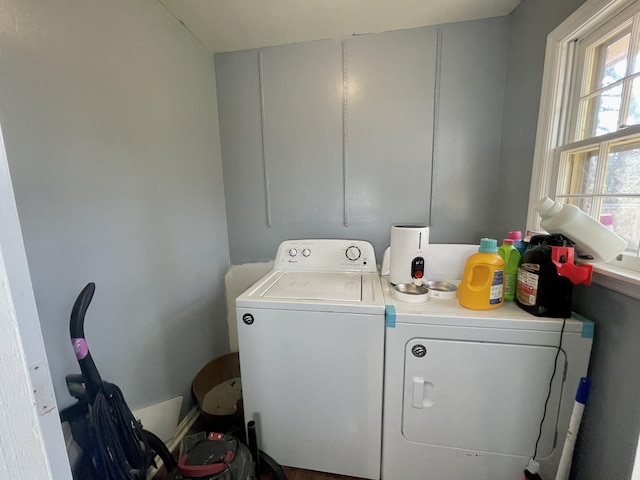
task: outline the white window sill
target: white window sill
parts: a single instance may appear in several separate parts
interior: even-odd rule
[[[640,299],[640,273],[626,269],[607,264],[594,265],[592,282],[599,285],[626,295],[636,299]]]

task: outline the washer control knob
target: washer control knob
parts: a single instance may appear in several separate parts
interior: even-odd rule
[[[354,261],[358,260],[361,256],[361,250],[356,246],[351,246],[347,248],[345,253],[347,258],[352,261]]]
[[[295,257],[298,253],[297,249],[293,248],[292,247],[289,251],[289,256],[291,257]]]
[[[307,248],[305,248],[304,250],[303,248],[302,255],[305,257],[309,257],[311,253],[311,250]]]

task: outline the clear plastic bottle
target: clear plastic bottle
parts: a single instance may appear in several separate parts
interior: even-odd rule
[[[541,216],[541,226],[550,234],[562,234],[571,240],[582,256],[587,255],[591,256],[593,262],[601,262],[605,263],[611,261],[627,247],[627,242],[619,236],[575,206],[568,204],[561,204],[546,197],[537,202],[534,207]]]
[[[498,253],[497,240],[484,237],[481,241],[479,251],[468,258],[464,268],[463,278],[458,290],[458,300],[460,305],[470,309],[479,310],[494,309],[502,306],[504,302],[504,261]]]
[[[498,253],[504,261],[504,300],[513,301],[516,293],[517,277],[518,269],[520,263],[521,255],[514,245],[514,239],[503,239],[503,244],[498,248]]]

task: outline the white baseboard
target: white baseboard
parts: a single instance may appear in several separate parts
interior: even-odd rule
[[[171,440],[166,443],[168,449],[172,452],[179,446],[181,442],[200,415],[198,406],[197,405],[192,408],[178,425],[175,434]],[[163,461],[158,457],[156,457],[157,468],[151,467],[147,473],[147,480],[152,480],[159,470],[163,465]]]

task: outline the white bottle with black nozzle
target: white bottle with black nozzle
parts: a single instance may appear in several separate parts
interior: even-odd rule
[[[541,217],[541,227],[551,234],[562,234],[572,241],[581,256],[588,255],[593,259],[580,259],[585,261],[606,263],[614,259],[626,249],[627,243],[624,239],[591,217],[574,205],[566,204],[561,204],[546,197],[537,202],[534,207]]]

